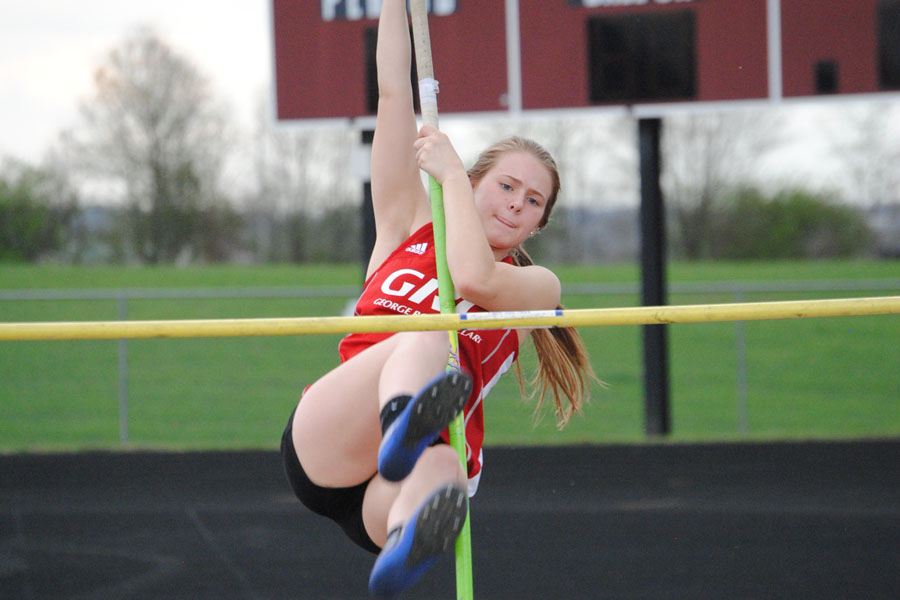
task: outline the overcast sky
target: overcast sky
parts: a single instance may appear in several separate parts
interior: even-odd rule
[[[34,163],[38,162],[59,132],[76,121],[79,100],[87,99],[93,91],[92,75],[108,54],[138,27],[150,26],[180,54],[192,61],[211,81],[216,95],[229,103],[238,119],[249,127],[255,105],[270,81],[269,4],[267,0],[151,0],[0,0],[0,156],[12,156]]]
[[[148,26],[210,79],[216,96],[231,105],[238,127],[250,132],[259,100],[269,93],[272,69],[269,0],[79,0],[0,0],[0,157],[11,156],[36,165],[61,131],[76,123],[79,101],[88,99],[93,91],[92,74],[111,50],[119,45],[139,27]],[[775,166],[788,170],[821,168],[823,164],[821,139],[815,139],[827,121],[841,118],[841,105],[820,106],[807,104],[790,109],[798,142],[785,149]],[[451,134],[459,123],[443,121]]]

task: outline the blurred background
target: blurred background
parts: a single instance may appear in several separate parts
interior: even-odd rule
[[[3,81],[0,147],[0,258],[6,262],[74,264],[155,264],[361,262],[359,211],[366,160],[359,141],[360,125],[349,120],[276,120],[272,20],[270,3],[258,0],[220,4],[199,0],[126,3],[98,0],[77,4],[44,0],[30,3],[6,2],[1,30],[0,77]],[[664,119],[663,183],[673,259],[896,258],[900,251],[900,101],[886,79],[883,94],[828,94],[782,103],[721,103],[719,110],[672,111]],[[487,143],[512,131],[536,137],[554,153],[562,168],[564,188],[555,226],[534,242],[533,249],[545,262],[588,263],[633,260],[637,255],[638,162],[635,115],[605,105],[582,111],[532,111],[515,120],[506,113],[485,117],[445,114],[442,122],[468,164]],[[896,2],[879,2],[883,28],[898,27]],[[843,80],[853,81],[849,69],[869,67],[841,64]]]
[[[339,315],[358,292],[364,258],[365,119],[278,118],[274,10],[291,2],[167,0],[151,3],[37,1],[3,3],[0,41],[0,319],[7,321]],[[671,304],[897,294],[900,289],[900,34],[900,2],[872,0],[850,10],[842,27],[849,41],[873,50],[867,64],[819,59],[810,75],[811,92],[777,102],[763,98],[657,108],[662,120],[662,173]],[[0,446],[7,448],[155,445],[202,447],[274,445],[277,431],[303,385],[334,363],[336,340],[286,339],[0,343]],[[673,432],[676,439],[895,436],[900,433],[900,355],[895,318],[863,317],[811,322],[690,325],[672,327]],[[549,228],[528,244],[532,255],[561,273],[567,307],[638,305],[640,273],[638,108],[604,93],[593,73],[590,107],[442,115],[442,124],[468,165],[488,143],[511,132],[531,136],[549,148],[560,164],[564,191]],[[492,444],[643,440],[640,341],[638,327],[584,330],[598,373],[610,386],[598,391],[584,418],[559,435],[548,417],[536,421],[511,380],[496,393]],[[633,15],[713,10],[688,1],[667,7],[610,7],[604,2],[561,2],[552,8],[588,18],[587,38],[611,24],[627,31]],[[340,26],[371,30],[378,1],[294,4]],[[298,50],[293,59],[337,79],[326,66],[344,57]],[[522,51],[549,52],[534,23],[522,28]],[[874,93],[843,93],[859,72],[871,72]],[[435,26],[467,7],[453,2],[435,2]],[[740,3],[755,15],[765,14],[764,2]]]

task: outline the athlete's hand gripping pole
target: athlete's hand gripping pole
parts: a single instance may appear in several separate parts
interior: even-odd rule
[[[426,0],[411,0],[410,5],[419,89],[419,94],[423,123],[438,129],[437,98],[438,86],[434,78]],[[441,313],[455,313],[455,293],[447,264],[445,224],[442,188],[433,176],[429,176],[429,193],[432,215],[438,283],[438,290]],[[473,586],[470,518],[468,518],[457,540],[455,553],[457,600],[473,600]],[[456,450],[465,471],[467,463],[463,412],[450,425],[450,439],[452,447]],[[447,370],[460,370],[457,330],[450,330],[450,359]]]

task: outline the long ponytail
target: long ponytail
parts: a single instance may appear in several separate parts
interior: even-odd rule
[[[552,395],[555,406],[556,423],[559,429],[564,428],[574,414],[579,413],[589,397],[590,381],[603,385],[596,376],[590,363],[583,340],[578,331],[571,327],[532,328],[530,335],[535,348],[538,362],[534,375],[528,381],[532,392],[526,392],[525,379],[517,360],[516,366],[517,376],[520,389],[523,395],[530,398],[537,396],[535,415],[541,410],[548,392]],[[512,256],[514,264],[518,266],[527,266],[535,263],[521,246],[514,249]],[[568,400],[567,404],[563,402],[563,396]]]

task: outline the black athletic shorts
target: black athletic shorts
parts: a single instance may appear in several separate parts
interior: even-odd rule
[[[282,438],[281,449],[285,471],[290,485],[301,503],[314,512],[335,521],[344,531],[352,541],[364,549],[377,554],[381,549],[371,540],[364,526],[362,515],[362,506],[368,480],[358,485],[344,488],[328,488],[319,486],[310,481],[298,459],[292,438],[292,425],[294,413],[289,419]]]

